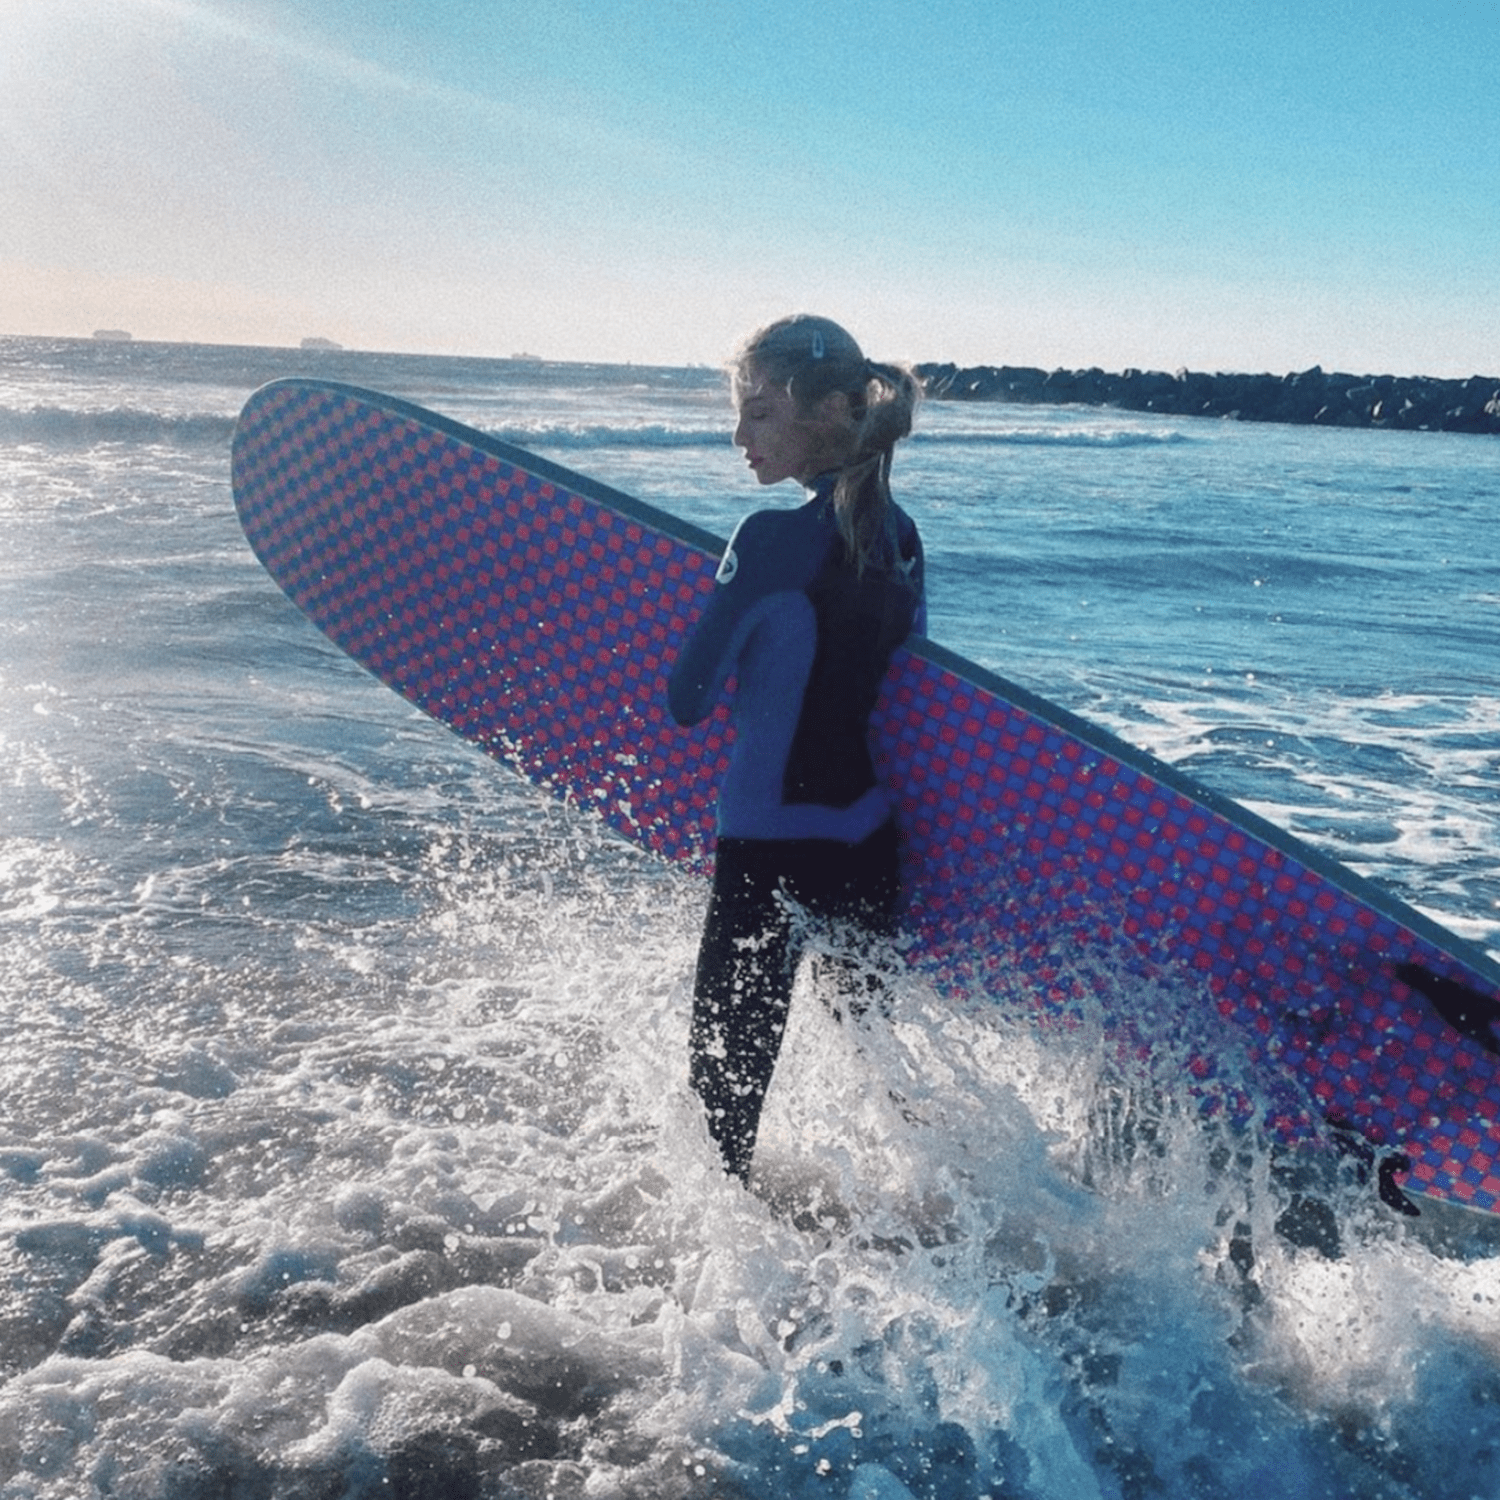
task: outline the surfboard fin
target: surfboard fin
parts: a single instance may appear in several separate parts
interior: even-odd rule
[[[1421,1217],[1421,1210],[1396,1180],[1397,1175],[1408,1173],[1411,1168],[1410,1157],[1398,1151],[1381,1151],[1346,1121],[1330,1116],[1328,1122],[1332,1128],[1335,1146],[1343,1153],[1354,1158],[1362,1168],[1358,1180],[1367,1183],[1369,1171],[1374,1170],[1379,1199],[1389,1208],[1408,1217]]]
[[[1411,1165],[1410,1159],[1402,1153],[1391,1153],[1380,1157],[1377,1169],[1378,1194],[1384,1204],[1408,1217],[1420,1217],[1420,1210],[1395,1180],[1396,1174],[1409,1172]]]
[[[1396,976],[1424,996],[1443,1020],[1456,1031],[1474,1041],[1493,1054],[1500,1055],[1500,1044],[1491,1026],[1500,1019],[1500,1002],[1459,982],[1444,978],[1415,963],[1403,963],[1396,966]]]

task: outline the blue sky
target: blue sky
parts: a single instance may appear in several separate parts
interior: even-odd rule
[[[314,334],[366,349],[716,363],[748,327],[797,308],[844,320],[876,356],[978,363],[1283,371],[1321,365],[1357,373],[1500,374],[1500,0],[1239,0],[947,0],[0,0],[0,331],[68,335],[121,326],[139,337],[289,345]]]

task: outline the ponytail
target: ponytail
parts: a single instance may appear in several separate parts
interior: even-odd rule
[[[833,494],[836,522],[848,556],[858,571],[888,561],[888,525],[891,503],[889,479],[895,444],[910,434],[922,387],[909,368],[867,360],[854,339],[840,325],[824,318],[799,313],[768,326],[746,340],[729,365],[737,396],[754,380],[782,386],[802,411],[809,411],[830,394],[841,392],[847,397],[851,426],[848,454],[836,477]]]
[[[836,519],[848,554],[858,573],[885,558],[887,521],[892,501],[889,482],[895,444],[910,434],[922,391],[912,371],[901,367],[867,361],[863,409],[857,413],[854,446],[838,476],[833,493]]]

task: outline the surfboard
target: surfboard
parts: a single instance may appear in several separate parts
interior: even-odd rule
[[[878,765],[899,805],[910,960],[951,993],[1067,1011],[1103,975],[1163,987],[1233,1040],[1245,1065],[1293,1083],[1269,1123],[1290,1136],[1335,1125],[1383,1154],[1388,1202],[1404,1202],[1392,1179],[1416,1194],[1500,1212],[1500,1046],[1489,1024],[1500,1015],[1500,965],[1355,873],[1124,741],[930,641],[912,640],[894,658],[871,729]],[[712,857],[714,804],[732,733],[725,707],[692,731],[677,727],[666,712],[666,676],[712,586],[722,540],[607,486],[402,400],[327,381],[276,381],[249,398],[232,439],[233,494],[247,539],[281,589],[339,646],[408,700],[510,767],[665,859],[706,870]],[[1217,1062],[1212,1047],[1193,1055],[1207,1084]]]

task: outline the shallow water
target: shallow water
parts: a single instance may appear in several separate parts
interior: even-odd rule
[[[1000,1002],[957,1006],[906,978],[888,1024],[836,1025],[805,974],[750,1195],[720,1177],[683,1076],[690,974],[705,892],[510,776],[404,706],[321,639],[264,577],[234,525],[224,448],[237,404],[259,379],[314,365],[309,354],[0,342],[0,590],[0,1082],[0,1497],[29,1496],[918,1496],[1490,1496],[1500,1478],[1500,1287],[1492,1222],[1454,1210],[1409,1222],[1382,1206],[1356,1160],[1319,1145],[1292,1153],[1204,1114],[1177,1061],[1199,1023],[1182,997],[1081,967],[1076,1004],[1038,1024],[1022,973]],[[933,408],[899,475],[929,543],[935,636],[1174,760],[1351,862],[1450,926],[1500,951],[1495,500],[1500,453],[1480,440],[1164,423],[1113,412]],[[328,372],[436,404],[724,532],[757,497],[724,439],[714,376],[348,356]]]

